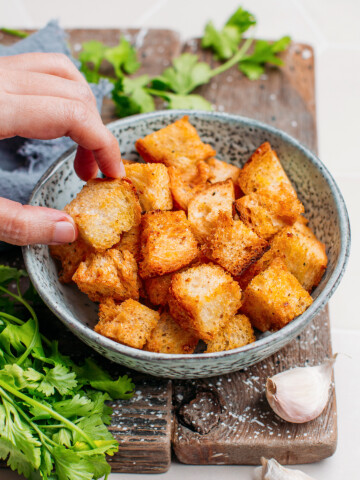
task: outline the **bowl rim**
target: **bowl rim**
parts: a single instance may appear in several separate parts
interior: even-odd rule
[[[325,285],[323,290],[307,310],[280,330],[265,336],[248,345],[230,350],[219,352],[195,354],[171,354],[150,352],[133,348],[116,342],[95,332],[92,328],[79,322],[62,310],[60,304],[56,307],[52,304],[51,299],[41,288],[32,269],[32,246],[22,247],[26,269],[33,284],[44,302],[61,321],[72,330],[76,330],[81,337],[85,336],[91,341],[100,345],[107,350],[133,358],[151,361],[156,360],[166,363],[178,360],[200,363],[207,363],[222,358],[250,351],[255,354],[260,353],[273,343],[281,343],[281,338],[288,338],[289,342],[306,327],[316,314],[323,309],[338,286],[344,274],[350,253],[351,235],[349,218],[345,202],[339,188],[328,169],[314,153],[289,134],[275,127],[254,119],[239,115],[222,112],[211,112],[192,110],[158,110],[153,112],[135,115],[108,123],[107,128],[123,126],[144,120],[168,117],[173,120],[173,117],[188,115],[203,120],[216,120],[233,123],[241,123],[253,128],[258,128],[278,136],[282,140],[296,148],[314,164],[329,186],[335,201],[335,205],[339,219],[340,238],[341,244],[339,256],[334,271]],[[67,150],[49,167],[36,184],[29,199],[29,204],[33,204],[35,198],[44,184],[76,150],[76,145]]]

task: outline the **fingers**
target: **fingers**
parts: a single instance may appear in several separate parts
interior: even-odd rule
[[[50,96],[80,101],[86,105],[96,107],[96,100],[89,86],[85,83],[36,72],[22,72],[10,70],[11,71],[1,70],[0,88],[5,93],[23,95],[29,95]]]
[[[98,166],[94,155],[92,151],[79,146],[75,157],[74,164],[74,168],[79,178],[85,181],[96,177],[98,173]]]
[[[7,70],[29,71],[48,74],[71,80],[78,81],[87,84],[87,83],[84,77],[66,55],[57,53],[42,53],[28,53],[5,57],[0,57],[0,68]]]
[[[77,231],[76,226],[72,218],[64,212],[57,210],[20,204],[6,199],[0,198],[0,240],[16,245],[45,244],[57,244],[73,242],[77,237]]]
[[[0,135],[4,138],[9,138],[15,134],[26,138],[49,139],[64,136],[69,136],[83,148],[93,151],[95,159],[100,169],[106,176],[114,178],[122,177],[124,173],[119,146],[117,140],[103,124],[99,114],[81,102],[57,97],[25,95],[2,94],[0,98]]]

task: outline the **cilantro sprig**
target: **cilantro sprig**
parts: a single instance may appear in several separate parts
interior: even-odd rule
[[[252,80],[256,80],[263,74],[266,64],[281,66],[284,62],[276,55],[286,49],[291,41],[290,37],[286,36],[273,43],[262,40],[254,40],[251,34],[247,39],[243,38],[257,23],[255,16],[240,6],[230,17],[222,28],[217,29],[211,21],[206,24],[201,44],[204,49],[208,49],[213,52],[215,60],[223,62],[216,68],[212,69],[210,65],[206,62],[199,61],[198,56],[188,53],[184,53],[173,60],[172,65],[164,70],[161,75],[151,78],[147,75],[141,75],[137,77],[128,77],[137,72],[140,66],[135,48],[125,38],[121,38],[118,46],[108,47],[100,42],[92,41],[84,43],[79,58],[82,64],[81,69],[89,81],[98,82],[101,77],[105,77],[115,84],[112,93],[116,114],[120,117],[125,117],[133,114],[149,112],[155,110],[155,97],[159,98],[165,101],[167,108],[174,109],[188,109],[211,110],[212,106],[206,99],[194,91],[199,87],[206,84],[214,77],[237,65],[240,72]],[[113,74],[109,76],[102,73],[102,67],[109,62],[113,68]]]
[[[134,385],[126,375],[114,380],[91,359],[86,359],[83,365],[77,365],[68,357],[59,352],[57,342],[51,341],[40,334],[37,316],[27,298],[35,299],[32,287],[25,294],[21,294],[20,281],[27,273],[23,271],[0,265],[0,458],[6,460],[9,467],[30,479],[61,480],[90,480],[107,477],[111,470],[104,455],[113,455],[118,449],[118,444],[106,427],[110,422],[112,409],[105,404],[106,400],[121,398],[126,399],[132,397]],[[15,316],[19,305],[25,307],[31,317],[25,321]]]

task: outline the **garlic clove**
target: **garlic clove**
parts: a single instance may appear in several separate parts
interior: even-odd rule
[[[281,465],[274,459],[267,460],[263,456],[261,459],[262,466],[255,469],[253,477],[254,480],[316,480],[311,477],[307,475],[299,470],[295,470],[286,468]]]
[[[304,423],[313,420],[321,414],[327,404],[329,395],[329,389],[332,378],[332,367],[336,358],[336,354],[332,358],[328,359],[321,365],[312,367],[298,367],[280,373],[266,380],[266,397],[271,407],[277,415],[289,422],[296,423]]]

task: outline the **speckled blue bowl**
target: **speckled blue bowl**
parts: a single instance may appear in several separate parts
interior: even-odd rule
[[[161,111],[128,118],[111,123],[109,127],[118,140],[124,158],[139,160],[134,147],[135,140],[163,127],[185,114],[189,114],[191,123],[195,125],[203,141],[210,143],[217,150],[219,159],[241,166],[262,142],[269,141],[277,153],[303,204],[312,229],[326,246],[329,262],[326,272],[320,284],[313,293],[314,302],[307,311],[278,332],[259,335],[257,341],[244,347],[224,352],[186,355],[172,354],[160,354],[138,350],[117,343],[94,332],[93,328],[97,320],[97,306],[93,303],[73,285],[59,284],[56,265],[49,254],[48,247],[40,245],[24,247],[23,251],[28,272],[37,290],[46,304],[72,332],[97,351],[115,362],[152,375],[174,378],[198,378],[228,373],[254,364],[276,352],[298,335],[330,299],[343,275],[350,249],[350,230],[348,216],[343,198],[334,180],[326,168],[316,156],[288,135],[274,128],[253,120],[229,114],[186,111]],[[31,204],[62,209],[80,190],[83,184],[73,171],[74,150],[61,157],[46,173],[37,184],[30,200]]]

